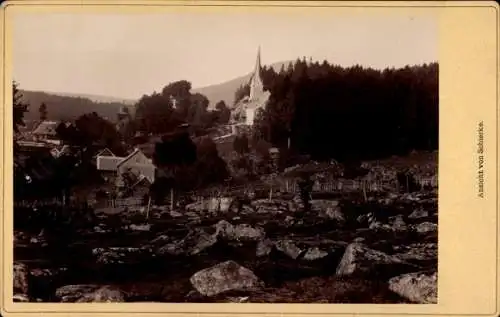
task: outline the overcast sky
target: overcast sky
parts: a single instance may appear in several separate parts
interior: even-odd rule
[[[376,68],[395,67],[437,61],[438,27],[437,18],[433,16],[390,15],[377,13],[361,16],[333,15],[334,9],[324,9],[306,14],[289,14],[259,11],[222,11],[203,12],[183,10],[178,12],[113,14],[79,13],[15,13],[13,21],[13,78],[19,82],[22,89],[91,94],[134,99],[160,89],[170,82],[182,79],[190,80],[195,88],[219,83],[249,73],[254,65],[257,47],[261,45],[262,63],[269,64],[304,56],[346,66],[357,64]]]

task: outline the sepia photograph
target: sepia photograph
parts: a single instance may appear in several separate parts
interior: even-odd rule
[[[162,303],[273,303],[438,304],[438,206],[439,101],[438,16],[409,10],[391,14],[374,8],[370,14],[333,14],[337,8],[285,12],[275,9],[243,7],[230,10],[223,6],[199,10],[188,8],[142,12],[40,11],[14,12],[11,16],[12,77],[4,79],[12,83],[13,145],[13,301],[43,303],[155,302]]]

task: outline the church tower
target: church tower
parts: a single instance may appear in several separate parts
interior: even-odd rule
[[[249,100],[255,100],[257,99],[263,94],[264,90],[261,75],[261,70],[260,49],[260,45],[257,53],[257,57],[255,66],[253,74],[250,81],[250,89]]]

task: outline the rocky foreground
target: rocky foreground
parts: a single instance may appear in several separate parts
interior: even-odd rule
[[[389,194],[371,198],[366,202],[361,198],[338,197],[312,200],[312,212],[304,214],[300,202],[292,197],[271,200],[261,199],[242,204],[231,204],[219,212],[207,211],[202,204],[191,204],[181,211],[154,210],[146,223],[144,215],[130,212],[114,214],[100,213],[91,227],[62,233],[50,230],[15,230],[14,301],[55,302],[130,302],[139,301],[172,302],[335,303],[437,303],[437,200],[435,192],[422,192],[414,194]]]

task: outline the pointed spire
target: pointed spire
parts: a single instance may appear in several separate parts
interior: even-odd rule
[[[260,50],[260,46],[259,44],[257,54],[256,63],[254,71],[254,75],[257,74],[260,76],[261,66],[261,61]]]
[[[249,100],[253,100],[259,96],[263,93],[263,85],[261,77],[261,64],[260,49],[260,45],[259,45],[257,53],[255,68],[250,81],[250,89]]]

